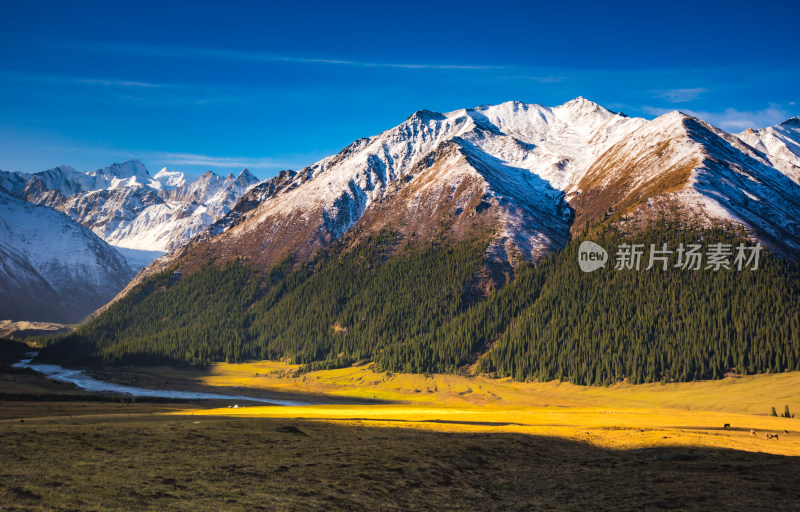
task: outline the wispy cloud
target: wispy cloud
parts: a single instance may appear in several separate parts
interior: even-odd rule
[[[561,83],[567,79],[567,76],[561,75],[551,75],[543,74],[541,75],[513,75],[501,76],[497,78],[508,80],[520,80],[533,82],[542,84]]]
[[[91,85],[114,88],[154,89],[175,88],[185,87],[177,84],[154,83],[110,78],[74,77],[58,75],[27,73],[22,73],[2,72],[0,78],[4,81],[10,81],[22,83],[33,83],[51,85],[65,85],[76,84]]]
[[[279,62],[332,65],[371,68],[386,68],[432,70],[495,70],[506,69],[506,66],[441,63],[400,63],[292,56],[263,52],[240,50],[200,48],[165,45],[114,44],[109,43],[99,44],[74,43],[72,46],[83,51],[142,56],[203,60],[211,59],[216,60],[228,60],[258,62]]]
[[[119,101],[167,106],[190,105],[200,106],[210,104],[248,104],[260,98],[270,97],[266,91],[248,89],[230,86],[226,87],[197,84],[151,82],[112,77],[76,77],[60,75],[25,73],[0,72],[0,81],[17,83],[25,85],[41,85],[49,88],[50,94],[62,98],[69,93],[74,100],[115,104]],[[72,85],[72,90],[65,90]]]
[[[708,91],[706,88],[685,88],[681,89],[658,90],[652,91],[656,98],[664,99],[671,103],[681,103],[691,101],[697,98],[702,94]]]
[[[701,119],[730,132],[736,132],[751,128],[762,128],[775,125],[791,117],[790,112],[777,104],[771,103],[767,109],[749,111],[742,111],[732,108],[728,108],[721,112],[705,111],[682,109],[681,111],[687,114]],[[651,115],[661,115],[675,110],[646,106],[641,109]]]
[[[80,78],[76,78],[72,80],[77,83],[110,87],[135,88],[143,88],[147,89],[152,88],[171,88],[180,87],[174,84],[152,83],[124,80],[104,79]]]
[[[319,155],[290,155],[286,161],[267,157],[221,156],[184,152],[172,152],[153,150],[135,150],[120,148],[86,147],[78,144],[72,145],[55,144],[47,146],[44,149],[87,155],[93,155],[100,158],[104,161],[108,159],[115,161],[121,161],[129,159],[138,159],[157,166],[188,166],[205,168],[209,170],[232,169],[240,169],[247,168],[251,170],[266,169],[297,169],[306,166],[305,162],[309,163],[319,158]]]
[[[199,166],[213,168],[236,168],[263,169],[290,168],[294,166],[286,162],[281,162],[270,158],[228,157],[214,156],[201,154],[189,153],[154,152],[147,151],[140,153],[143,159],[162,162],[169,165],[176,165]]]

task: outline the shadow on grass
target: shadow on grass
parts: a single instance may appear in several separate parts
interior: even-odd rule
[[[666,447],[629,451],[603,449],[584,442],[526,434],[448,433],[399,428],[375,428],[320,422],[266,418],[235,418],[159,417],[144,421],[46,424],[0,424],[0,432],[6,448],[0,452],[0,503],[24,509],[57,508],[145,510],[715,510],[796,510],[800,494],[800,458],[725,449]]]

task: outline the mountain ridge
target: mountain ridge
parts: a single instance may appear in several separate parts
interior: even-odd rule
[[[292,174],[266,180],[260,185],[271,193],[242,199],[242,205],[187,245],[164,257],[147,275],[180,260],[191,264],[191,260],[244,258],[265,269],[288,257],[302,263],[358,225],[361,220],[377,229],[401,218],[398,228],[408,236],[432,231],[433,226],[454,221],[469,204],[467,215],[489,216],[497,235],[487,255],[511,267],[521,260],[535,261],[563,247],[574,230],[610,211],[645,219],[677,211],[685,218],[700,216],[707,224],[730,222],[740,224],[783,256],[795,257],[800,249],[800,203],[797,177],[785,167],[773,167],[774,159],[739,135],[730,134],[676,110],[649,121],[613,112],[580,96],[554,108],[514,101],[442,113],[422,109],[409,116],[404,122],[377,135],[359,138],[340,151]],[[443,166],[439,157],[449,143],[458,145],[465,159]],[[625,174],[635,167],[622,147],[648,161],[648,171],[638,170],[636,176]],[[403,204],[394,199],[395,209],[386,209],[387,202],[406,188]],[[438,163],[436,172],[426,178],[424,188],[417,180]],[[453,193],[430,194],[449,187]],[[386,218],[379,221],[377,210],[383,210]],[[769,215],[767,210],[776,208],[780,215]],[[450,233],[458,240],[460,227]],[[462,182],[469,174],[472,185]]]

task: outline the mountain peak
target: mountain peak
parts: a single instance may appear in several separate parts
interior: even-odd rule
[[[169,170],[165,165],[154,177],[155,178],[159,178],[172,176],[183,175],[183,173],[178,171],[173,171]]]
[[[36,174],[50,173],[59,172],[69,174],[77,174],[80,172],[68,165],[63,164],[55,167],[42,172]]]
[[[662,122],[682,122],[688,119],[695,119],[690,115],[685,113],[678,110],[674,110],[656,117],[653,122],[660,120]]]
[[[242,182],[247,182],[245,183],[253,184],[257,183],[261,181],[246,168],[239,173],[236,179]]]
[[[143,163],[135,158],[121,163],[116,163],[98,170],[95,174],[100,175],[104,175],[122,179],[126,179],[134,177],[141,178],[143,183],[145,183],[151,178]]]
[[[183,172],[175,171],[170,171],[167,167],[163,167],[154,177],[154,181],[161,184],[162,187],[175,188],[184,185],[186,182],[185,176]]]
[[[407,121],[411,121],[414,120],[425,123],[434,120],[444,120],[447,118],[442,114],[434,111],[423,109],[416,112],[407,118]]]
[[[605,109],[598,104],[581,96],[579,96],[569,101],[564,103],[560,107],[572,108],[589,109],[593,110],[598,109]]]
[[[796,116],[782,122],[779,126],[790,128],[800,128],[800,116]]]

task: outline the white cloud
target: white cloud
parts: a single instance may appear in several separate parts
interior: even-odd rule
[[[0,73],[0,80],[26,84],[42,84],[59,88],[50,93],[62,98],[69,94],[74,100],[107,103],[125,102],[171,106],[179,105],[236,104],[251,104],[256,101],[274,99],[268,91],[250,89],[239,87],[221,87],[176,83],[161,83],[102,77],[74,77],[59,75],[20,73]],[[66,86],[75,86],[67,92]]]
[[[771,104],[767,109],[752,111],[741,111],[731,108],[726,109],[721,112],[700,111],[681,109],[684,113],[703,120],[732,133],[742,131],[748,128],[762,128],[775,125],[791,117],[791,113],[777,104]],[[648,114],[659,116],[675,110],[646,106],[641,109]]]
[[[708,91],[706,88],[685,88],[681,89],[660,90],[652,91],[654,93],[656,98],[664,99],[671,103],[679,103],[691,101]]]
[[[289,168],[293,166],[285,162],[280,162],[270,158],[224,157],[190,153],[152,152],[141,152],[144,159],[161,161],[166,164],[173,165],[180,165],[203,166],[213,168],[237,168],[260,169]]]

